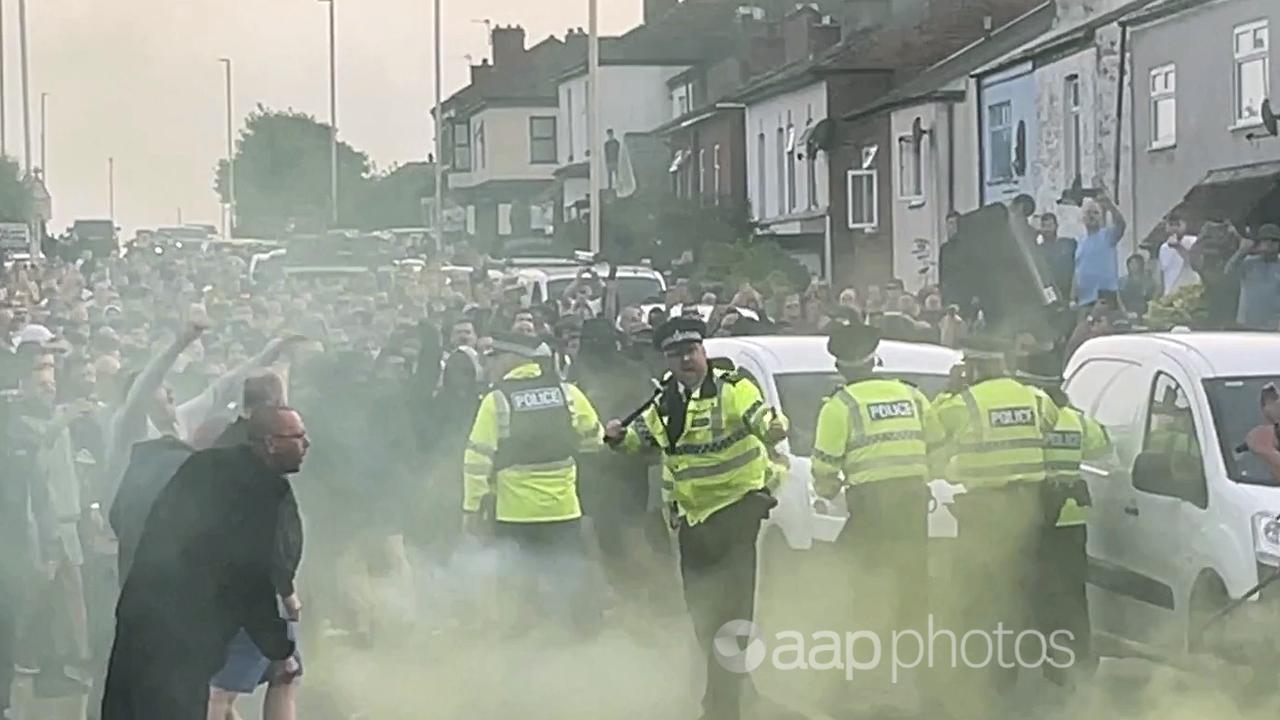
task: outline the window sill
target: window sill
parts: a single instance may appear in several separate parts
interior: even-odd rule
[[[899,201],[905,204],[909,209],[917,209],[926,206],[926,200],[924,196],[910,196],[908,197],[899,197]]]
[[[1171,142],[1153,143],[1147,147],[1147,152],[1155,152],[1175,148],[1177,144],[1176,141],[1169,141]]]
[[[849,227],[850,230],[856,232],[862,232],[866,234],[875,234],[878,230],[878,225],[854,225]]]
[[[1263,122],[1261,118],[1255,119],[1239,120],[1228,127],[1228,130],[1232,132],[1237,132],[1255,129],[1263,126]]]

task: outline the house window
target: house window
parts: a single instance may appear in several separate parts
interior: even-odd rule
[[[849,170],[847,174],[848,208],[848,228],[853,229],[871,229],[877,227],[878,211],[878,187],[876,171],[872,169]]]
[[[714,203],[719,204],[721,192],[721,147],[718,143],[713,146],[712,158],[713,156],[712,167],[712,180]]]
[[[1068,185],[1082,176],[1082,167],[1083,127],[1081,115],[1081,83],[1079,75],[1070,75],[1065,78],[1064,90],[1064,166]]]
[[[1264,20],[1237,27],[1234,31],[1235,85],[1235,102],[1234,117],[1238,124],[1252,124],[1260,121],[1262,101],[1267,97],[1269,85],[1269,35],[1268,22]]]
[[[474,236],[476,233],[476,209],[474,205],[466,206],[465,228],[466,234]]]
[[[698,166],[697,170],[698,176],[698,193],[700,200],[704,199],[707,191],[707,174],[708,168],[705,147],[698,150]]]
[[[479,120],[475,126],[473,142],[475,149],[474,160],[478,165],[482,169],[486,167],[486,136],[484,122]]]
[[[566,103],[568,111],[565,115],[568,121],[568,125],[566,134],[567,144],[567,161],[570,163],[574,162],[575,157],[573,131],[573,119],[574,115],[573,108],[573,96],[572,87],[566,87]]]
[[[918,200],[923,198],[922,138],[919,142],[913,135],[903,135],[898,139],[899,159],[899,198],[909,200]]]
[[[796,140],[795,129],[793,125],[788,124],[786,135],[787,139],[786,154],[786,171],[787,207],[789,211],[794,212],[797,208],[796,167],[796,151],[795,144]]]
[[[1013,176],[1013,143],[1012,110],[1011,102],[1007,101],[988,106],[988,128],[989,162],[992,180],[1011,180]]]
[[[511,222],[512,206],[510,203],[499,203],[497,206],[497,233],[501,236],[508,236],[512,234],[512,226]]]
[[[767,216],[767,195],[766,136],[764,132],[759,132],[757,139],[757,184],[756,197],[758,204],[756,211],[756,218],[762,218]]]
[[[786,151],[785,129],[780,126],[776,132],[776,147],[777,215],[783,215],[786,211],[786,185],[785,170],[787,149]]]
[[[530,142],[530,162],[534,164],[555,163],[557,159],[557,117],[531,117],[529,122]]]
[[[808,205],[810,209],[818,209],[817,186],[816,157],[816,152],[809,152],[806,156],[807,189]]]
[[[464,121],[455,123],[453,127],[453,169],[462,172],[468,172],[472,169],[471,154],[471,142],[470,127],[468,122]]]
[[[1176,71],[1174,65],[1168,65],[1151,70],[1150,75],[1151,125],[1151,147],[1167,147],[1176,144]]]

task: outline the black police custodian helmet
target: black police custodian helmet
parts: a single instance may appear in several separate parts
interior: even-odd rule
[[[868,361],[876,350],[882,338],[881,331],[877,328],[861,324],[838,325],[831,327],[827,344],[827,350],[835,357],[838,362],[847,363],[856,363]]]
[[[1051,352],[1037,352],[1026,355],[1020,362],[1020,366],[1015,374],[1016,378],[1026,383],[1042,387],[1055,387],[1062,384],[1062,368],[1057,356]]]
[[[664,323],[655,330],[653,340],[655,348],[661,351],[665,351],[676,346],[690,344],[700,344],[704,339],[707,333],[707,326],[701,319],[680,316],[673,318]]]

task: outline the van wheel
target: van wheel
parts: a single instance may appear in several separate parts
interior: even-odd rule
[[[1224,583],[1218,575],[1211,571],[1203,571],[1193,587],[1189,604],[1189,624],[1187,630],[1187,651],[1193,654],[1209,652],[1216,648],[1220,648],[1224,630],[1224,621],[1218,621],[1210,627],[1205,627],[1210,618],[1228,604],[1230,599]]]

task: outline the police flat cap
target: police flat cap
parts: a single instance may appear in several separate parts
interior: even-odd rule
[[[866,360],[875,352],[882,338],[881,331],[877,328],[861,324],[851,324],[847,325],[835,325],[830,330],[826,349],[839,361],[846,362],[858,362]]]
[[[664,351],[672,347],[684,344],[702,343],[707,333],[707,325],[699,318],[677,317],[669,320],[663,324],[654,331],[654,346],[658,349]]]
[[[550,356],[550,349],[542,339],[514,332],[504,332],[493,335],[493,353],[508,353],[530,358],[537,358]]]

